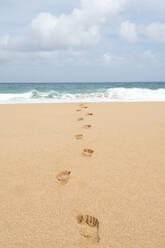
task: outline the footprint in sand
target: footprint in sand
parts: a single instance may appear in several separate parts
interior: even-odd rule
[[[79,107],[82,109],[87,109],[89,107],[87,106],[86,105],[82,103],[83,104],[79,104]]]
[[[82,117],[80,117],[76,120],[81,121],[85,119]]]
[[[81,103],[80,102],[79,107],[84,107],[89,108],[85,105],[88,105],[85,103]]]
[[[77,218],[77,222],[79,226],[78,228],[79,230],[80,235],[87,239],[88,240],[94,242],[98,242],[100,241],[99,232],[99,223],[98,219],[92,216],[86,215],[78,215]]]
[[[64,171],[63,171],[58,174],[57,175],[56,177],[58,182],[63,185],[67,184],[70,178],[71,171],[66,171],[68,170]]]
[[[90,116],[94,115],[93,114],[92,112],[89,112],[85,115]]]
[[[91,157],[93,155],[94,151],[94,150],[88,148],[84,148],[86,149],[83,149],[83,155],[89,157]]]
[[[78,140],[83,139],[83,134],[79,134],[75,135],[75,138]]]
[[[79,106],[79,107],[83,107],[84,105],[84,103],[80,103]]]
[[[82,110],[80,109],[75,110],[78,112],[79,112]]]
[[[88,124],[86,125],[84,125],[83,128],[88,129],[92,127],[92,125]]]

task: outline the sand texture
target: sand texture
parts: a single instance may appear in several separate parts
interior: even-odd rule
[[[85,104],[72,103],[68,104],[38,104],[0,105],[0,242],[0,248],[86,248],[90,247],[107,248],[165,248],[165,103],[89,103]]]

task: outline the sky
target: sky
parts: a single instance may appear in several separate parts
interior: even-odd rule
[[[133,81],[131,82],[144,81],[165,81],[165,1],[161,0],[68,0],[4,0],[0,0],[0,82],[118,82]]]

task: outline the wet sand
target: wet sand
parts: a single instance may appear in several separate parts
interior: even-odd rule
[[[5,248],[85,248],[91,247],[106,248],[165,248],[165,103],[88,103],[80,106],[77,102],[69,104],[40,104],[0,105],[0,200],[0,247]]]

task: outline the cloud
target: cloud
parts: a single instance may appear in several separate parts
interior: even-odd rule
[[[23,36],[5,36],[0,38],[0,46],[4,49],[30,51],[47,51],[74,48],[84,47],[97,44],[101,39],[101,32],[100,30],[102,26],[110,17],[118,13],[122,8],[127,0],[86,0],[80,0],[80,8],[74,8],[70,14],[62,14],[58,16],[54,15],[50,13],[41,13],[26,27]]]
[[[165,23],[155,22],[153,23],[152,23],[146,27],[146,35],[153,40],[160,42],[165,42]]]
[[[138,25],[128,20],[121,23],[120,32],[121,37],[122,37],[128,41],[131,42],[136,42],[140,39],[138,39],[140,36],[146,39],[147,38],[148,38],[153,41],[164,43],[165,41],[165,23],[155,22],[152,23],[148,25]]]
[[[121,56],[112,55],[108,53],[105,53],[102,57],[101,62],[103,62],[103,64],[107,65],[111,65],[115,63],[119,64],[124,63],[126,62],[126,58]]]
[[[36,78],[54,81],[59,80],[65,81],[74,79],[78,80],[113,80],[113,74],[115,79],[126,80],[130,79],[130,73],[135,76],[132,79],[143,77],[141,73],[137,70],[137,66],[143,67],[146,77],[154,80],[153,74],[156,74],[155,78],[164,80],[165,76],[164,67],[165,59],[163,47],[165,40],[165,19],[164,15],[165,1],[159,0],[85,0],[62,0],[58,1],[46,0],[23,0],[19,1],[15,0],[2,0],[0,11],[0,67],[1,77],[8,81],[8,79],[17,80],[28,79],[32,81]],[[75,73],[78,77],[75,79]]]
[[[156,55],[155,54],[154,55],[152,51],[148,49],[149,50],[144,51],[143,56],[143,58],[147,59],[154,60],[156,59]]]
[[[138,40],[138,36],[137,31],[136,24],[133,23],[128,20],[126,21],[121,23],[120,34],[123,38],[130,42],[136,42]]]

